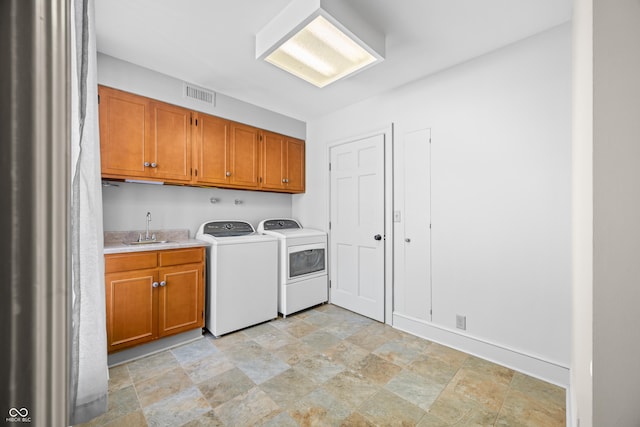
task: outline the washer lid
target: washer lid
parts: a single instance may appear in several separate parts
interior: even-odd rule
[[[216,237],[222,237],[245,236],[254,234],[255,230],[250,223],[243,221],[212,221],[202,225],[199,234],[207,234]]]

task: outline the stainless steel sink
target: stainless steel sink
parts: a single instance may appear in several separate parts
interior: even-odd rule
[[[166,240],[141,240],[143,241],[139,241],[123,242],[123,243],[127,245],[150,245],[155,244],[170,243],[170,241]]]

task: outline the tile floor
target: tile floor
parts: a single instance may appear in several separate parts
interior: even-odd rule
[[[109,411],[85,426],[278,426],[536,426],[565,426],[565,390],[506,368],[413,336],[332,305],[322,306],[215,339],[210,337],[110,369]]]

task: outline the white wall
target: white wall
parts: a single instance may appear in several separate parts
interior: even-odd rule
[[[640,426],[640,308],[640,30],[640,0],[593,0],[593,247],[593,426]]]
[[[307,194],[293,197],[293,213],[309,226],[327,229],[327,143],[363,133],[393,122],[397,131],[431,127],[432,142],[432,215],[433,325],[455,335],[455,313],[467,315],[466,344],[475,340],[560,367],[565,374],[570,360],[570,241],[571,26],[566,24],[549,31],[383,95],[307,123]],[[568,383],[568,378],[548,378],[555,382]],[[520,368],[530,371],[525,362]],[[544,377],[544,372],[529,372]],[[396,266],[404,261],[396,257]]]
[[[262,218],[291,217],[291,195],[275,193],[206,188],[123,183],[118,183],[118,187],[103,187],[104,230],[109,231],[144,230],[146,212],[152,212],[152,229],[188,228],[192,236],[203,221],[233,219],[250,221],[255,227]],[[105,85],[210,114],[302,139],[306,139],[306,123],[217,93],[215,106],[182,97],[183,81],[103,54],[98,54],[98,83]],[[219,203],[210,204],[211,197],[220,199]],[[235,205],[235,199],[242,200],[241,204]]]
[[[167,229],[188,228],[192,238],[200,224],[209,220],[242,220],[249,221],[256,227],[261,219],[291,216],[291,196],[287,194],[209,188],[170,186],[117,182],[118,187],[102,187],[103,199],[104,231],[144,230],[146,223],[145,217],[147,212],[152,212],[151,229]],[[219,202],[212,204],[210,198],[216,198]],[[240,200],[241,204],[236,204],[234,200]]]

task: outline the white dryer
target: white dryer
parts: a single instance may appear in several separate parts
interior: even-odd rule
[[[205,326],[215,337],[240,329],[277,318],[278,268],[278,239],[272,236],[258,234],[250,223],[243,221],[222,221],[216,220],[203,223],[196,232],[196,238],[210,244],[207,250],[207,289],[205,303]]]
[[[276,236],[279,240],[279,282],[278,311],[285,317],[290,314],[328,301],[327,237],[326,232],[302,227],[299,222],[293,219],[283,218],[285,219],[269,219],[259,222],[258,232],[267,235]]]

